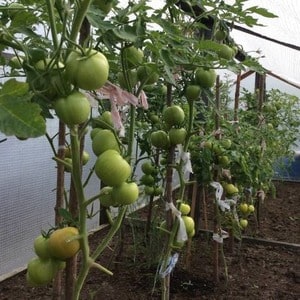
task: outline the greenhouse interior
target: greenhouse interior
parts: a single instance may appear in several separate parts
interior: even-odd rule
[[[300,299],[300,205],[300,40],[300,6],[297,1],[245,0],[49,0],[43,1],[21,0],[0,0],[1,27],[0,32],[1,70],[0,93],[0,299],[104,300],[189,299]]]

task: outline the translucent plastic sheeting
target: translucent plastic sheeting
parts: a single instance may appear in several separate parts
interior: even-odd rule
[[[262,65],[267,69],[280,76],[300,86],[300,74],[299,70],[300,66],[300,53],[299,51],[266,39],[237,30],[233,29],[231,35],[235,42],[243,47],[244,50],[255,57],[261,57],[259,60]],[[256,15],[259,19],[259,23],[265,26],[260,26],[248,27],[242,24],[241,26],[259,34],[278,41],[300,47],[300,21],[299,17],[300,13],[300,2],[293,0],[278,1],[270,0],[248,0],[246,3],[246,7],[256,6],[265,8],[270,12],[278,16],[277,18],[267,18]],[[254,53],[258,51],[260,53]]]
[[[1,158],[0,169],[0,281],[8,275],[25,266],[28,260],[34,256],[33,247],[33,241],[36,236],[40,234],[41,230],[47,230],[54,225],[54,210],[56,194],[56,163],[52,160],[53,154],[49,145],[45,137],[21,141],[13,137],[6,137],[0,132],[0,140],[7,138],[5,142],[0,143],[0,156]],[[100,183],[97,177],[92,175],[90,183],[86,190],[87,197],[95,195],[99,192]],[[95,160],[95,156],[92,153],[90,140],[87,134],[86,150],[91,154],[91,160],[84,168],[83,178],[87,178],[86,177]],[[48,120],[47,129],[49,135],[54,135],[58,129],[58,120]],[[90,229],[98,227],[99,221],[99,214],[96,217],[89,221],[88,225]],[[68,173],[65,180],[66,189],[68,190],[70,182],[70,177]],[[99,207],[99,202],[95,201],[94,213]]]

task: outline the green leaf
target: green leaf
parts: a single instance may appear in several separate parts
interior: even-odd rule
[[[135,28],[133,27],[128,26],[124,26],[124,29],[114,29],[113,32],[119,39],[134,43],[136,41],[137,37],[135,30]]]
[[[255,13],[268,18],[277,18],[278,16],[268,11],[267,9],[256,6],[254,6],[249,8],[246,10],[253,12],[251,13]]]
[[[45,134],[46,128],[46,124],[44,119],[41,115],[41,110],[40,105],[30,102],[31,96],[28,92],[28,87],[26,83],[18,82],[14,79],[11,79],[4,84],[0,94],[0,131],[7,135],[15,135],[22,138],[37,137]]]
[[[174,67],[174,62],[171,55],[170,56],[170,51],[169,51],[165,49],[161,49],[160,52],[160,56],[162,60],[166,65],[170,67]]]

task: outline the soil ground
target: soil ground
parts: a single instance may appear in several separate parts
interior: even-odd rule
[[[275,197],[268,196],[263,203],[260,218],[260,227],[254,219],[249,219],[249,227],[244,234],[253,238],[244,238],[241,242],[235,241],[232,248],[229,242],[225,241],[223,250],[228,270],[228,280],[226,281],[224,262],[219,251],[219,282],[215,281],[212,256],[213,250],[213,243],[209,232],[199,231],[194,238],[191,244],[179,253],[179,259],[170,277],[170,299],[178,300],[197,299],[222,300],[241,299],[300,300],[300,204],[300,182],[275,182],[277,192]],[[136,225],[132,222],[128,223],[112,242],[109,249],[100,257],[99,262],[114,272],[113,276],[106,275],[97,270],[93,270],[89,275],[80,300],[92,299],[99,300],[132,300],[161,299],[161,292],[160,281],[158,275],[158,258],[162,251],[160,241],[160,235],[150,230],[150,244],[145,242],[144,228]],[[25,271],[0,283],[0,300],[52,299],[52,286],[34,288],[26,286]],[[105,229],[90,235],[92,249],[103,237]],[[125,243],[119,243],[121,234]],[[276,241],[281,243],[274,243],[269,241]]]

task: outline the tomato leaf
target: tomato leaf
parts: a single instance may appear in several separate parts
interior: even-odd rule
[[[41,110],[40,105],[30,102],[31,96],[28,91],[28,87],[27,83],[19,82],[14,79],[10,79],[3,86],[0,93],[0,131],[7,135],[15,135],[22,138],[37,137],[43,135],[46,130],[46,126],[44,118],[41,115]]]

